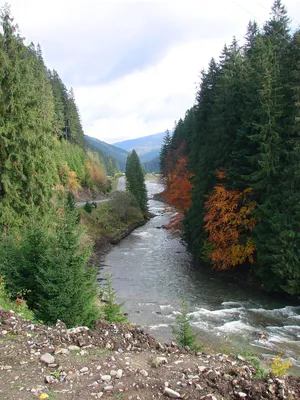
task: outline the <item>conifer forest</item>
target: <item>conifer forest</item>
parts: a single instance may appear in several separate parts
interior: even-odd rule
[[[180,211],[168,227],[183,235],[197,262],[210,264],[214,270],[238,274],[244,278],[259,283],[264,290],[300,295],[300,30],[292,31],[289,18],[281,0],[275,0],[270,19],[260,28],[254,20],[248,23],[244,44],[240,45],[234,37],[230,45],[223,48],[219,60],[211,59],[207,69],[202,71],[194,105],[176,122],[173,136],[167,132],[160,154],[161,171],[167,186],[165,193],[167,201]]]

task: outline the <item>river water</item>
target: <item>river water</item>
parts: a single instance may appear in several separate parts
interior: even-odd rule
[[[300,306],[271,298],[253,288],[246,288],[211,276],[195,267],[189,254],[180,238],[175,237],[167,230],[157,228],[168,223],[172,212],[166,210],[165,204],[151,199],[154,194],[162,191],[164,187],[154,182],[147,182],[150,211],[157,215],[144,225],[137,229],[112,249],[101,261],[100,276],[111,273],[114,288],[117,292],[117,301],[124,303],[123,310],[127,312],[129,320],[142,326],[147,331],[162,341],[169,341],[172,337],[172,326],[180,308],[180,299],[183,293],[188,303],[193,326],[204,346],[221,351],[232,351],[258,353],[268,357],[279,353],[291,360],[294,366],[293,373],[300,373]]]

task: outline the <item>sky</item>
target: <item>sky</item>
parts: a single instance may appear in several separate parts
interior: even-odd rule
[[[68,88],[73,87],[85,134],[89,135],[110,143],[157,133],[174,128],[174,122],[184,115],[186,110],[194,104],[195,95],[200,82],[200,71],[206,68],[211,57],[218,58],[225,43],[230,44],[234,35],[241,44],[249,21],[256,20],[261,27],[268,18],[274,0],[71,0],[10,0],[11,10],[27,43],[33,42],[42,46],[44,59],[48,68],[56,69]],[[300,27],[300,0],[284,0],[294,29]]]

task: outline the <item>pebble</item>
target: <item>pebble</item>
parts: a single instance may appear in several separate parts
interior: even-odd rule
[[[70,345],[69,347],[68,345],[68,350],[72,351],[76,351],[81,349],[77,346],[75,345]]]
[[[157,357],[153,359],[152,365],[155,367],[157,367],[163,364],[167,364],[168,362],[167,358],[165,357]]]
[[[102,375],[101,378],[102,381],[106,382],[110,382],[112,378],[111,375]]]
[[[180,393],[177,392],[173,390],[168,387],[165,387],[163,393],[164,395],[169,397],[172,398],[181,398],[181,397]]]
[[[40,358],[40,361],[48,365],[49,364],[53,364],[55,362],[55,358],[50,354],[48,353],[43,354]]]
[[[117,379],[121,379],[123,375],[123,373],[122,369],[118,369],[117,372],[116,377]]]
[[[247,394],[243,392],[239,392],[238,394],[240,398],[246,398],[247,396]]]
[[[80,373],[86,373],[90,370],[89,369],[88,367],[84,367],[80,369]]]
[[[147,377],[149,375],[147,371],[143,369],[138,372],[145,377]]]
[[[106,386],[102,389],[105,391],[112,391],[113,390],[113,386],[111,385],[107,386]]]

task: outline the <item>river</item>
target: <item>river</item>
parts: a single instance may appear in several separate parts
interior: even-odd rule
[[[172,337],[172,326],[180,308],[180,299],[183,293],[189,305],[190,314],[193,319],[192,325],[205,347],[213,350],[258,353],[268,357],[279,353],[290,359],[294,365],[293,372],[298,374],[300,370],[300,306],[285,303],[281,300],[276,300],[253,288],[246,288],[214,277],[196,268],[181,239],[172,235],[168,230],[158,228],[168,223],[172,212],[166,210],[165,204],[152,199],[154,194],[162,191],[162,186],[157,183],[147,181],[149,211],[157,215],[144,225],[137,229],[117,245],[101,260],[100,276],[111,273],[114,288],[117,292],[117,301],[124,303],[123,310],[127,312],[129,320],[142,326],[147,331],[162,341],[169,341]]]

